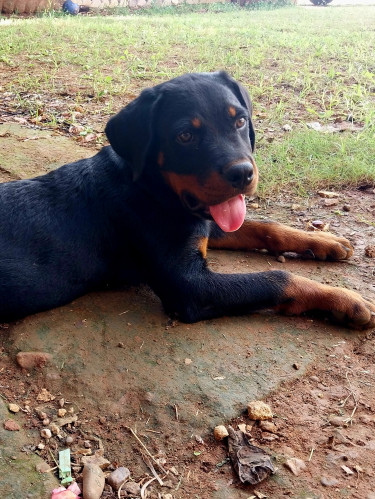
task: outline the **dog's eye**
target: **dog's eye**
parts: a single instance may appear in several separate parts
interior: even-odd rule
[[[243,118],[238,118],[235,123],[237,129],[243,128],[246,124],[246,119],[242,117]]]
[[[193,135],[189,132],[183,132],[178,135],[177,139],[180,143],[185,144],[191,142],[193,139]]]

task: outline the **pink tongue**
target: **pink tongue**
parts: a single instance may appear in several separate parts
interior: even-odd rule
[[[223,203],[209,207],[210,212],[212,217],[222,230],[226,232],[230,232],[235,231],[240,228],[243,223],[245,217],[246,211],[246,207],[244,198],[241,194]]]

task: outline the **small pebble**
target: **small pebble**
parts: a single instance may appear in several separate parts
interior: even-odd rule
[[[63,408],[59,408],[61,409],[58,409],[58,417],[64,417],[66,415],[67,411],[67,410]]]
[[[51,430],[46,428],[45,428],[40,431],[40,433],[41,437],[46,439],[50,439],[52,436]]]
[[[337,486],[339,485],[339,481],[336,479],[335,478],[321,477],[321,484],[326,487],[330,487]]]
[[[48,426],[50,424],[50,420],[47,418],[43,420],[42,423],[44,426]]]
[[[18,423],[12,419],[9,419],[3,422],[5,430],[12,431],[19,431],[20,429],[20,427]]]
[[[107,420],[106,421],[106,417],[102,416],[99,418],[100,425],[101,424],[105,424]]]
[[[73,437],[69,435],[69,436],[66,437],[65,441],[66,445],[70,446],[73,442],[74,441]]]
[[[104,489],[105,481],[105,477],[103,472],[99,466],[92,464],[88,464],[84,466],[82,475],[83,479],[83,497],[86,499],[100,499],[101,496]]]
[[[277,258],[277,261],[281,263],[285,263],[286,260],[284,256],[283,255],[279,255]]]
[[[39,450],[43,450],[45,447],[45,445],[41,442],[40,442],[37,447]]]
[[[275,424],[270,421],[265,420],[260,422],[259,426],[263,431],[271,433],[277,433],[277,428]]]
[[[50,470],[50,466],[46,462],[42,461],[42,462],[36,464],[35,468],[37,472],[42,473],[46,473]]]
[[[214,435],[215,439],[219,441],[224,439],[224,438],[228,437],[229,434],[225,426],[223,425],[219,425],[214,428]]]
[[[46,419],[47,419],[47,414],[44,412],[38,412],[38,415],[39,419],[43,420]]]
[[[351,210],[351,206],[347,204],[343,205],[343,211],[346,212],[350,212]]]
[[[18,413],[20,411],[20,407],[16,404],[10,403],[8,406],[9,411],[13,413]]]
[[[130,476],[130,472],[128,468],[123,467],[119,467],[108,476],[106,480],[109,485],[116,491],[120,488],[120,487]]]
[[[16,361],[21,368],[29,370],[35,368],[42,368],[46,363],[51,361],[52,357],[49,353],[43,352],[19,352],[16,356]]]
[[[253,401],[248,404],[248,414],[250,419],[255,420],[265,420],[272,419],[273,416],[272,411],[269,405],[268,405],[262,401]]]
[[[87,440],[85,440],[84,443],[84,447],[88,449],[89,448],[91,448],[91,442]]]
[[[190,365],[192,363],[192,359],[189,358],[185,358],[185,365]]]
[[[295,364],[294,362],[293,367],[295,370],[299,370],[300,369],[300,365],[296,363]]]
[[[133,497],[139,497],[141,494],[141,489],[139,485],[137,483],[133,482],[129,482],[124,484],[121,490],[121,492],[125,492],[128,496]]]
[[[58,435],[60,431],[60,427],[58,426],[54,423],[53,423],[50,425],[50,429],[53,435]]]
[[[304,461],[300,459],[296,458],[290,458],[292,459],[288,459],[285,463],[285,465],[294,475],[298,476],[302,471],[306,469],[306,465]]]
[[[63,398],[62,397],[59,401],[59,407],[62,408],[63,408],[65,403],[65,399]]]
[[[284,124],[282,127],[283,131],[284,131],[288,132],[292,130],[292,129],[291,125],[287,124]]]

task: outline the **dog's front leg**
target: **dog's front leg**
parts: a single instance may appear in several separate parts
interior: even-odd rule
[[[264,309],[272,309],[288,314],[300,314],[307,311],[318,310],[331,312],[335,318],[349,327],[360,328],[368,328],[375,327],[375,303],[366,300],[357,293],[341,288],[324,285],[317,282],[282,271],[273,271],[248,274],[226,274],[214,273],[205,267],[196,272],[193,268],[189,269],[185,267],[183,274],[174,275],[167,288],[164,286],[162,291],[159,295],[169,313],[175,313],[183,322],[194,322],[205,319],[228,315],[238,315]]]
[[[246,221],[240,229],[234,232],[226,233],[214,226],[212,234],[209,241],[209,248],[226,249],[238,249],[243,250],[266,249],[273,253],[294,252],[303,255],[307,255],[320,260],[344,260],[349,258],[353,253],[353,249],[349,241],[342,237],[338,237],[330,233],[322,232],[311,232],[295,229],[285,225],[274,222],[251,221]]]

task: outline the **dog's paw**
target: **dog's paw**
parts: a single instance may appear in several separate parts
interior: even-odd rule
[[[315,310],[328,311],[334,316],[334,318],[347,326],[358,329],[364,329],[375,328],[375,302],[364,298],[356,292],[341,288],[337,288],[323,284],[298,276],[290,275],[288,283],[284,290],[282,302],[276,309],[279,311],[289,315],[294,315]]]
[[[350,327],[357,329],[366,329],[375,328],[375,302],[364,299],[360,294],[351,291],[339,289],[346,295],[343,300],[341,306],[334,307],[331,311],[336,320]]]
[[[336,236],[330,233],[322,232],[316,232],[311,234],[307,241],[307,247],[304,253],[319,260],[344,260],[349,259],[352,255],[354,250],[350,242],[345,238]]]

